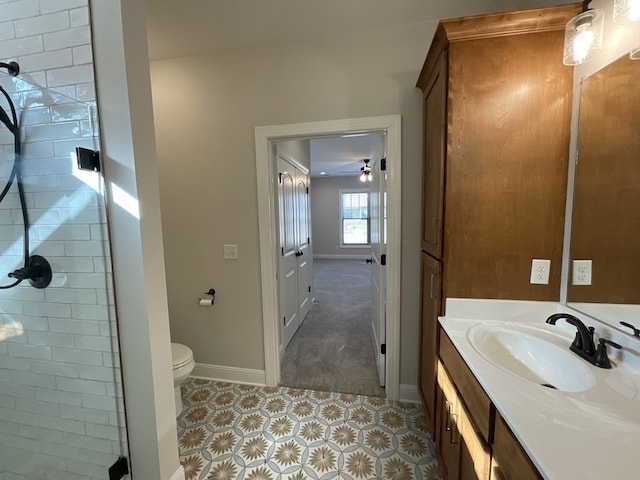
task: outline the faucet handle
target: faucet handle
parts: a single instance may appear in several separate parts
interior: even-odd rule
[[[607,350],[606,345],[608,344],[617,349],[622,349],[621,345],[608,339],[600,338],[598,347],[594,356],[594,365],[601,368],[610,369],[612,366],[607,354]]]
[[[632,329],[634,337],[640,337],[640,329],[639,329],[635,327],[631,324],[623,321],[620,321],[619,323],[624,326],[629,328]]]

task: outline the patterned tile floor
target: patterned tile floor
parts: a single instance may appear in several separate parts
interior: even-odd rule
[[[249,386],[190,378],[182,387],[184,410],[178,418],[180,460],[185,470],[187,480],[225,480],[229,479],[258,480],[342,479],[347,480],[387,479],[391,480],[440,479],[433,443],[425,428],[425,416],[417,405],[389,402],[383,398],[278,387],[274,388]]]

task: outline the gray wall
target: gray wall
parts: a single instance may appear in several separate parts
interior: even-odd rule
[[[427,21],[307,40],[155,61],[151,63],[159,168],[172,339],[190,345],[198,363],[263,371],[264,365],[254,138],[254,127],[395,114],[402,115],[402,199],[401,384],[416,385],[418,368],[419,297],[422,101],[415,83],[438,22]],[[197,307],[198,294],[213,286],[218,292],[216,306],[210,310]],[[223,260],[224,243],[238,244],[239,260]],[[507,10],[517,2],[496,0],[487,8]],[[474,7],[470,4],[452,9],[451,16],[468,14]]]
[[[273,46],[155,61],[151,64],[161,195],[172,340],[191,346],[198,363],[258,370],[264,369],[254,136],[254,127],[260,126],[396,114],[403,115],[403,171],[408,172],[402,180],[403,226],[401,384],[417,384],[420,190],[422,113],[420,91],[414,87],[435,27],[435,21],[324,38],[304,43]],[[217,289],[216,306],[205,310],[197,306],[198,295],[209,288]],[[224,243],[238,244],[239,260],[223,260]]]
[[[366,184],[361,183],[358,177],[315,177],[312,180],[311,193],[312,242],[314,257],[319,258],[337,257],[370,256],[370,248],[362,248],[340,247],[339,189],[354,189],[369,188]]]

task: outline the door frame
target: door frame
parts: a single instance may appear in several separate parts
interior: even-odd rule
[[[388,238],[387,249],[387,285],[386,372],[386,392],[388,400],[398,400],[400,383],[400,311],[401,249],[401,115],[384,116],[255,127],[255,137],[260,256],[265,370],[265,381],[268,386],[278,386],[281,377],[279,347],[279,308],[277,274],[277,253],[275,183],[271,144],[278,140],[324,136],[335,136],[351,133],[375,131],[385,131],[387,135],[388,166],[387,177],[388,222],[387,227]]]

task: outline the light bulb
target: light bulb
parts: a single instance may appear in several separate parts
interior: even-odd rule
[[[613,19],[614,23],[621,24],[633,22],[640,20],[640,0],[614,0]]]
[[[604,12],[601,10],[587,10],[570,20],[567,24],[565,30],[565,40],[563,58],[564,65],[577,65],[585,62],[589,60],[602,49],[602,41],[604,21]]]
[[[360,177],[360,181],[363,182],[367,181],[366,180],[367,175],[363,172]]]

